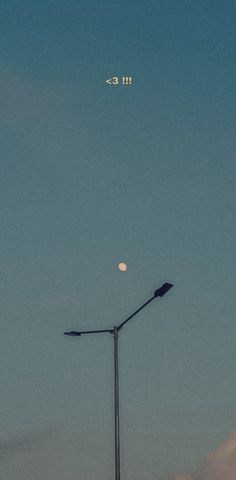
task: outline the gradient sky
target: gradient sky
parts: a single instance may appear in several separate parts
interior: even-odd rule
[[[236,425],[236,393],[235,370],[236,358],[235,291],[236,273],[235,250],[235,39],[235,2],[228,0],[163,0],[135,1],[12,0],[0,2],[1,188],[1,416],[0,454],[4,480],[110,480],[113,476],[113,343],[110,335],[75,338],[63,337],[63,331],[72,329],[109,328],[123,320],[150,297],[165,280],[176,285],[166,297],[151,304],[120,333],[120,387],[122,480],[162,480],[172,473],[192,471],[207,451],[216,448]],[[133,86],[109,86],[104,80],[114,75],[132,75]],[[128,264],[127,272],[122,273],[116,268],[120,260]]]

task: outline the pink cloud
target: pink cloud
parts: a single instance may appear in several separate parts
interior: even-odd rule
[[[173,480],[191,480],[194,478],[190,475],[179,475]]]
[[[194,473],[189,475],[181,475],[175,476],[173,480],[236,480],[236,431],[233,431],[229,437],[225,440],[221,446],[212,453],[208,454],[205,460],[198,470]]]

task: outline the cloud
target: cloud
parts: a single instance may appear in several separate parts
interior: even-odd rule
[[[11,455],[23,451],[39,449],[49,440],[52,435],[52,430],[48,427],[42,427],[26,433],[19,433],[14,435],[7,439],[0,439],[0,456]]]
[[[236,480],[236,431],[233,431],[230,436],[226,439],[220,447],[212,453],[208,454],[204,462],[196,472],[189,475],[178,475],[172,478],[175,480]]]
[[[175,479],[173,480],[192,480],[193,477],[190,475],[182,475],[175,477]]]

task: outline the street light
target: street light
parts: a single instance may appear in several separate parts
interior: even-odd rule
[[[71,336],[79,336],[87,334],[91,334],[108,333],[112,334],[114,339],[114,407],[115,429],[115,480],[120,480],[120,444],[119,421],[119,376],[118,353],[118,338],[119,332],[123,326],[152,301],[158,297],[163,297],[174,285],[170,283],[164,283],[159,289],[155,290],[154,295],[147,301],[138,309],[118,326],[115,325],[112,329],[93,330],[85,331],[76,331],[64,332],[64,335]]]

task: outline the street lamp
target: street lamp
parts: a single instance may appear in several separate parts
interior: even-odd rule
[[[147,301],[138,309],[118,326],[115,325],[112,329],[93,330],[85,331],[76,331],[64,332],[64,335],[73,336],[79,336],[87,334],[91,334],[108,333],[112,334],[114,339],[114,407],[115,429],[115,480],[120,480],[120,444],[119,421],[119,376],[118,353],[118,338],[119,332],[126,323],[157,297],[163,297],[174,285],[170,283],[164,283],[159,289],[155,290],[154,295]]]

